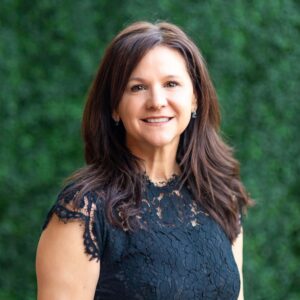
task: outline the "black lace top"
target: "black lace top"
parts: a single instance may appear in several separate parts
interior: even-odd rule
[[[85,224],[85,231],[83,240],[87,254],[93,259],[99,259],[101,263],[100,276],[98,282],[94,299],[105,300],[158,299],[162,300],[175,299],[186,300],[193,299],[222,299],[226,300],[237,299],[240,287],[240,282],[238,270],[233,255],[230,242],[222,229],[199,205],[194,202],[188,188],[184,187],[179,191],[177,179],[173,178],[170,182],[162,186],[158,186],[149,181],[142,201],[141,212],[138,217],[141,225],[135,232],[124,231],[116,228],[108,223],[104,211],[104,204],[101,198],[92,192],[86,194],[82,199],[80,209],[74,211],[71,206],[75,192],[64,197],[62,193],[48,215],[44,228],[46,227],[53,213],[65,222],[72,220],[77,220]]]

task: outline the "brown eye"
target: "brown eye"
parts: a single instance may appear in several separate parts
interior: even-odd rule
[[[130,88],[131,91],[134,92],[138,92],[146,89],[146,87],[144,85],[140,84],[136,85],[135,85]]]
[[[170,88],[178,86],[178,83],[174,81],[170,81],[166,83],[165,86],[168,87],[172,87]]]

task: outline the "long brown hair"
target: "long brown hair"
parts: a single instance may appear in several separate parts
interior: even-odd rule
[[[251,204],[251,200],[246,193],[239,176],[239,164],[233,157],[232,149],[224,143],[219,134],[220,116],[217,97],[201,54],[195,45],[180,28],[169,23],[161,23],[153,24],[146,22],[138,22],[127,27],[114,38],[105,53],[95,79],[90,89],[83,116],[82,129],[85,146],[85,158],[87,166],[79,170],[70,178],[81,191],[81,195],[90,190],[101,191],[105,200],[107,219],[114,225],[124,229],[134,230],[134,218],[138,212],[144,184],[141,175],[140,161],[127,149],[125,141],[125,130],[122,124],[115,126],[112,113],[118,106],[131,73],[146,53],[151,49],[159,45],[168,47],[176,50],[184,57],[193,85],[198,104],[197,111],[198,118],[191,120],[188,126],[181,136],[177,154],[177,161],[181,169],[180,184],[188,184],[194,197],[223,228],[231,242],[235,239],[240,230],[239,221],[239,213]]]

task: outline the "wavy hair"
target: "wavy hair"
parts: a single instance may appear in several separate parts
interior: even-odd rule
[[[203,58],[199,50],[188,36],[178,27],[172,24],[164,22],[154,24],[146,22],[137,22],[127,27],[116,36],[106,50],[96,76],[90,89],[84,111],[82,125],[82,130],[84,141],[86,166],[75,173],[69,178],[80,190],[81,195],[91,190],[102,191],[104,195],[107,218],[111,224],[123,229],[134,230],[136,216],[140,205],[144,184],[140,160],[132,154],[126,146],[125,137],[125,130],[122,124],[115,126],[112,114],[119,104],[130,76],[134,69],[147,52],[157,46],[164,46],[178,51],[184,59],[192,82],[197,101],[197,118],[191,120],[188,126],[181,135],[177,153],[177,161],[181,170],[180,181],[181,185],[188,184],[193,196],[222,227],[232,243],[240,231],[239,216],[251,204],[251,200],[247,194],[240,180],[239,162],[233,157],[233,150],[222,139],[219,132],[220,124],[220,113],[216,93],[210,78]]]

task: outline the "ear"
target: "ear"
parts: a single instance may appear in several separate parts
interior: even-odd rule
[[[196,96],[195,98],[195,94],[192,101],[192,112],[196,112],[198,106],[198,102]]]
[[[114,110],[112,114],[112,117],[115,122],[119,122],[120,121],[120,117],[116,110]]]

